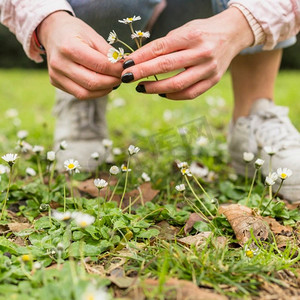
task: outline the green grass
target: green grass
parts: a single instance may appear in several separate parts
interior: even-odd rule
[[[132,158],[132,171],[129,175],[128,190],[132,190],[141,185],[140,173],[147,172],[151,177],[152,187],[160,191],[152,201],[121,211],[116,202],[105,202],[103,198],[94,198],[86,194],[75,194],[75,200],[70,193],[67,176],[55,174],[53,183],[49,186],[41,183],[38,177],[31,178],[25,177],[25,167],[31,166],[36,168],[36,157],[31,155],[22,156],[16,166],[13,183],[10,188],[8,204],[19,204],[19,210],[13,220],[10,215],[0,221],[0,299],[14,298],[22,300],[46,298],[51,300],[60,299],[89,299],[82,296],[91,281],[96,287],[107,286],[108,292],[124,299],[132,299],[134,288],[115,288],[121,285],[120,278],[114,286],[108,272],[122,260],[117,273],[123,273],[123,285],[133,280],[149,299],[176,299],[174,293],[165,283],[171,278],[190,281],[196,285],[235,299],[250,299],[259,295],[263,281],[280,286],[287,285],[277,277],[280,270],[288,270],[295,272],[299,265],[299,256],[292,244],[279,250],[271,235],[264,243],[253,238],[249,240],[248,247],[256,245],[257,251],[252,259],[247,257],[245,248],[238,246],[230,224],[224,216],[217,213],[217,209],[202,192],[198,185],[190,178],[192,190],[187,189],[184,195],[176,192],[174,186],[184,181],[181,174],[174,166],[175,159],[200,162],[216,173],[217,177],[211,181],[199,180],[209,195],[217,198],[220,204],[229,202],[245,204],[249,187],[244,188],[244,177],[232,182],[228,176],[232,171],[228,164],[228,154],[222,146],[226,140],[227,126],[233,106],[229,75],[227,73],[218,85],[194,101],[170,101],[155,95],[138,94],[135,90],[135,84],[123,85],[111,94],[107,116],[111,140],[125,151],[130,144],[138,145],[142,151]],[[24,129],[29,131],[28,142],[45,146],[47,151],[51,149],[55,120],[52,114],[54,102],[54,88],[50,86],[47,71],[0,70],[1,117],[0,122],[0,153],[15,152],[18,131]],[[280,72],[276,87],[276,103],[291,107],[290,116],[295,125],[300,128],[299,114],[300,110],[300,72]],[[74,222],[64,223],[48,217],[49,203],[75,211],[77,207],[94,216],[98,214],[98,199],[100,199],[100,220],[84,229],[78,227]],[[211,223],[198,222],[192,227],[191,235],[210,230],[213,234],[199,245],[185,246],[177,240],[184,236],[183,228],[191,213],[195,211],[207,214],[202,208],[200,200],[215,217]],[[295,227],[299,217],[299,211],[286,209],[283,203],[279,204],[272,203],[265,213],[281,223]],[[251,207],[258,207],[264,184],[258,183],[254,188],[250,201]],[[7,227],[12,222],[31,223],[31,228],[17,233]],[[202,134],[208,135],[210,143],[201,149],[195,148],[195,138]],[[14,120],[6,116],[7,109],[17,108],[21,123],[17,127]],[[2,206],[8,184],[8,177],[4,174],[0,183]],[[176,130],[184,125],[189,129],[187,137],[180,137]],[[82,259],[89,257],[87,264],[95,270],[88,274],[82,266]],[[116,191],[118,195],[122,195],[125,178],[120,175],[120,184]],[[43,177],[48,179],[45,158],[42,154]],[[75,179],[75,185],[86,178],[92,174],[80,174]],[[124,98],[125,106],[113,107],[117,98]],[[219,236],[226,237],[226,243],[221,248],[216,241]],[[116,165],[126,162],[128,156],[124,155],[116,159]],[[147,278],[155,280],[155,288],[149,289]],[[42,264],[42,268],[36,271],[32,264],[37,261]],[[30,262],[22,261],[22,254],[30,254]],[[172,225],[177,231],[165,229],[163,224]],[[63,252],[59,253],[57,243],[63,243]],[[226,103],[217,105],[218,98],[223,98]],[[102,165],[101,172],[107,171],[110,166]],[[207,104],[213,98],[214,105]],[[63,266],[62,270],[56,264]]]

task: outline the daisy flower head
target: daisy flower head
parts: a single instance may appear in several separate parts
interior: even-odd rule
[[[278,150],[277,147],[271,146],[266,146],[263,148],[266,153],[271,156],[275,155],[276,154]]]
[[[0,175],[6,174],[7,172],[7,175],[10,171],[10,168],[4,165],[0,164]]]
[[[150,36],[150,35],[149,31],[144,32],[140,30],[137,30],[139,31],[135,31],[132,35],[131,33],[131,37],[132,39],[139,38],[149,38]]]
[[[32,150],[34,148],[31,145],[24,140],[18,140],[16,148],[16,150],[21,151],[23,153],[27,153],[27,152]]]
[[[260,169],[264,163],[264,160],[260,159],[257,159],[255,162],[255,167],[256,169]]]
[[[292,175],[292,170],[291,170],[287,168],[278,168],[277,170],[277,174],[280,179],[283,180],[287,179],[288,178]]]
[[[102,287],[97,289],[96,288],[94,285],[90,284],[87,288],[82,295],[81,300],[107,300],[111,299],[107,293]]]
[[[37,173],[36,172],[33,168],[28,167],[28,169],[27,167],[25,171],[28,176],[36,176]]]
[[[79,168],[80,170],[80,165],[78,161],[73,159],[69,159],[64,162],[64,166],[69,173],[78,173],[80,172]]]
[[[110,43],[108,44],[112,44],[116,42],[117,42],[118,38],[116,33],[113,29],[109,34],[107,41]]]
[[[91,158],[97,161],[99,159],[100,155],[98,152],[94,152],[91,154]]]
[[[116,147],[112,149],[112,150],[113,155],[117,155],[115,156],[120,155],[122,154],[122,150],[120,148]]]
[[[4,155],[3,154],[2,159],[8,163],[10,167],[15,163],[17,158],[18,158],[18,155],[16,154],[9,153]]]
[[[97,178],[97,179],[94,180],[94,183],[95,187],[99,189],[100,190],[104,188],[108,185],[108,182],[106,180]]]
[[[186,176],[184,175],[188,176],[192,176],[192,174],[189,168],[184,168],[186,167],[182,168],[181,169],[181,170],[182,175]]]
[[[17,137],[21,140],[22,140],[26,139],[28,135],[28,131],[26,130],[21,130],[17,132]]]
[[[150,182],[151,180],[150,176],[146,173],[144,171],[141,176],[141,178],[142,178],[144,182]]]
[[[95,219],[95,217],[88,214],[85,214],[80,212],[76,212],[72,214],[72,218],[73,217],[75,222],[79,227],[84,228],[85,228],[90,225],[94,223]]]
[[[117,175],[120,171],[119,167],[118,167],[114,165],[114,166],[111,167],[109,171],[111,175]]]
[[[179,169],[184,168],[188,168],[189,167],[187,162],[179,162],[178,161],[177,166]]]
[[[118,50],[114,48],[110,48],[107,55],[108,56],[108,60],[112,63],[115,63],[119,61],[124,58],[124,50],[123,48],[119,48],[119,50]]]
[[[53,162],[55,160],[55,156],[56,156],[54,151],[48,151],[47,154],[47,160]]]
[[[133,145],[130,145],[128,148],[128,152],[130,156],[134,156],[133,155],[138,153],[140,150],[140,148]]]
[[[126,18],[122,20],[118,20],[118,22],[125,24],[129,24],[135,21],[141,20],[141,17],[139,16],[134,16],[132,17]]]
[[[66,150],[68,146],[67,142],[64,140],[60,143],[59,147],[61,151],[62,150]]]
[[[274,185],[276,180],[278,177],[278,175],[276,179],[270,175],[268,176],[267,176],[265,180],[265,184],[268,186],[272,186]],[[278,174],[276,173],[275,173],[276,175]]]
[[[105,148],[109,148],[112,147],[113,143],[113,141],[109,139],[104,139],[103,138],[102,143]]]
[[[178,192],[184,192],[185,190],[185,185],[183,184],[178,184],[180,185],[176,185],[175,188]]]
[[[130,168],[129,170],[125,164],[122,164],[121,167],[121,171],[124,172],[130,172],[131,170]]]
[[[254,159],[254,154],[251,152],[244,152],[243,154],[243,158],[244,162],[249,163]]]
[[[33,268],[36,270],[40,270],[42,268],[42,264],[40,262],[36,261],[35,263],[34,261]]]
[[[32,150],[33,152],[39,155],[40,153],[44,151],[44,147],[39,145],[35,145]]]
[[[54,210],[52,213],[52,217],[57,220],[60,221],[66,221],[70,220],[72,216],[71,212],[67,211],[65,212],[61,212]]]

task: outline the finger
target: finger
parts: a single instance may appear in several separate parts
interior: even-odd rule
[[[106,95],[112,91],[112,89],[103,90],[91,91],[87,90],[63,75],[57,74],[54,78],[50,78],[51,84],[56,87],[70,94],[74,95],[77,99],[82,100],[93,99],[101,97]]]
[[[181,38],[176,36],[177,35],[173,35],[157,39],[145,45],[128,56],[127,60],[131,59],[137,64],[147,61],[160,56],[180,50],[187,48],[188,42]]]
[[[215,65],[211,62],[207,62],[198,66],[194,66],[187,69],[172,77],[157,81],[147,81],[139,82],[139,85],[143,85],[146,93],[153,94],[172,93],[179,92],[200,81],[208,78],[212,76],[216,71]]]
[[[205,92],[217,83],[219,80],[218,76],[214,76],[203,80],[191,86],[186,89],[179,92],[167,94],[164,94],[165,97],[172,100],[190,100],[194,99],[199,96]]]
[[[128,74],[132,74],[133,79],[131,81],[135,81],[153,75],[158,74],[162,74],[170,72],[176,70],[189,67],[195,65],[205,62],[207,59],[206,57],[201,55],[201,52],[194,50],[184,50],[173,53],[164,55],[142,63],[134,65],[130,67],[123,71],[122,76],[122,81],[128,77],[127,73]]]
[[[104,74],[119,77],[123,69],[122,67],[122,63],[120,62],[113,64],[109,61],[107,55],[100,52],[92,48],[88,44],[82,43],[77,43],[75,47],[69,47],[62,50],[64,56],[73,61],[79,64],[84,66],[89,69],[100,74]],[[111,47],[107,44],[104,48],[104,53],[108,53],[108,51]]]
[[[121,82],[120,77],[115,77],[96,73],[80,65],[73,63],[71,63],[69,67],[62,71],[63,74],[70,79],[75,82],[82,87],[90,91],[94,91],[101,90],[110,89],[120,84]]]

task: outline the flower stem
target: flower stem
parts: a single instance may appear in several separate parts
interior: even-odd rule
[[[106,189],[105,202],[107,201],[108,196],[108,192],[110,188],[110,183],[111,175],[110,173],[107,183],[108,183]]]
[[[284,180],[281,180],[281,182],[278,189],[277,190],[275,194],[269,201],[267,205],[264,209],[262,213],[262,216],[266,210],[272,201],[272,200],[276,198],[282,186]]]
[[[259,206],[259,210],[260,210],[263,202],[263,200],[268,189],[268,186],[266,186],[263,191],[262,196],[260,200]]]
[[[40,157],[38,153],[37,158],[37,163],[38,171],[41,182],[42,183],[44,183],[42,171]]]
[[[208,199],[211,201],[211,198],[200,183],[197,178],[193,175],[193,179],[195,180],[197,184]]]
[[[132,34],[134,34],[134,31],[132,23],[129,23],[129,26]],[[137,48],[140,48],[139,44],[136,38],[135,40],[134,38]]]
[[[54,174],[55,168],[55,161],[54,161],[51,168],[49,182],[49,191],[51,191],[51,186]],[[51,167],[51,164],[50,165]]]
[[[121,178],[119,178],[114,188],[109,200],[108,199],[108,203],[109,201],[110,203],[113,198],[117,188],[118,188],[119,183]]]
[[[200,199],[196,194],[189,181],[186,175],[184,175],[186,181],[190,189],[197,200],[202,206],[208,214],[212,217],[214,216],[211,213],[206,207]]]
[[[12,177],[13,175],[12,176],[13,171],[13,167],[11,165],[10,169],[9,180],[7,189],[5,198],[4,200],[2,209],[0,219],[1,221],[3,214],[4,216],[4,213],[6,209],[6,205],[8,198],[11,182]]]
[[[131,52],[134,52],[134,49],[128,45],[128,44],[123,41],[119,39],[117,39],[117,42],[119,42],[129,49]]]
[[[125,181],[123,193],[121,198],[119,208],[122,208],[122,205],[126,190],[128,181],[128,177],[130,160],[130,155],[127,162],[126,176],[125,174]]]
[[[248,163],[246,163],[245,170],[245,188],[247,188],[248,184]]]
[[[255,173],[254,173],[250,189],[248,195],[246,202],[246,206],[247,206],[251,195],[254,184],[256,177],[257,173],[257,169],[255,169]]]
[[[99,221],[100,217],[101,204],[100,197],[100,189],[98,189],[98,198],[97,196],[98,200],[97,198],[98,202],[98,210],[97,217],[97,221]]]

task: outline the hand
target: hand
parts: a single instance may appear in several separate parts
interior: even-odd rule
[[[225,11],[211,18],[205,19],[194,20],[172,31],[165,37],[156,40],[144,46],[129,56],[126,60],[122,77],[123,82],[135,81],[152,75],[166,73],[182,69],[178,74],[174,75],[169,78],[157,81],[143,81],[139,83],[138,91],[152,94],[156,93],[173,100],[186,99],[193,99],[206,91],[218,82],[228,67],[232,59],[243,49],[251,45],[254,39],[251,29],[243,15],[237,8],[230,8]]]
[[[111,64],[106,56],[111,46],[89,26],[79,19],[74,17],[63,11],[59,11],[52,14],[45,19],[39,26],[38,33],[40,41],[46,49],[49,75],[51,83],[56,87],[74,95],[77,99],[85,99],[101,97],[111,92],[114,87],[120,84],[120,78],[122,70],[122,63]]]

